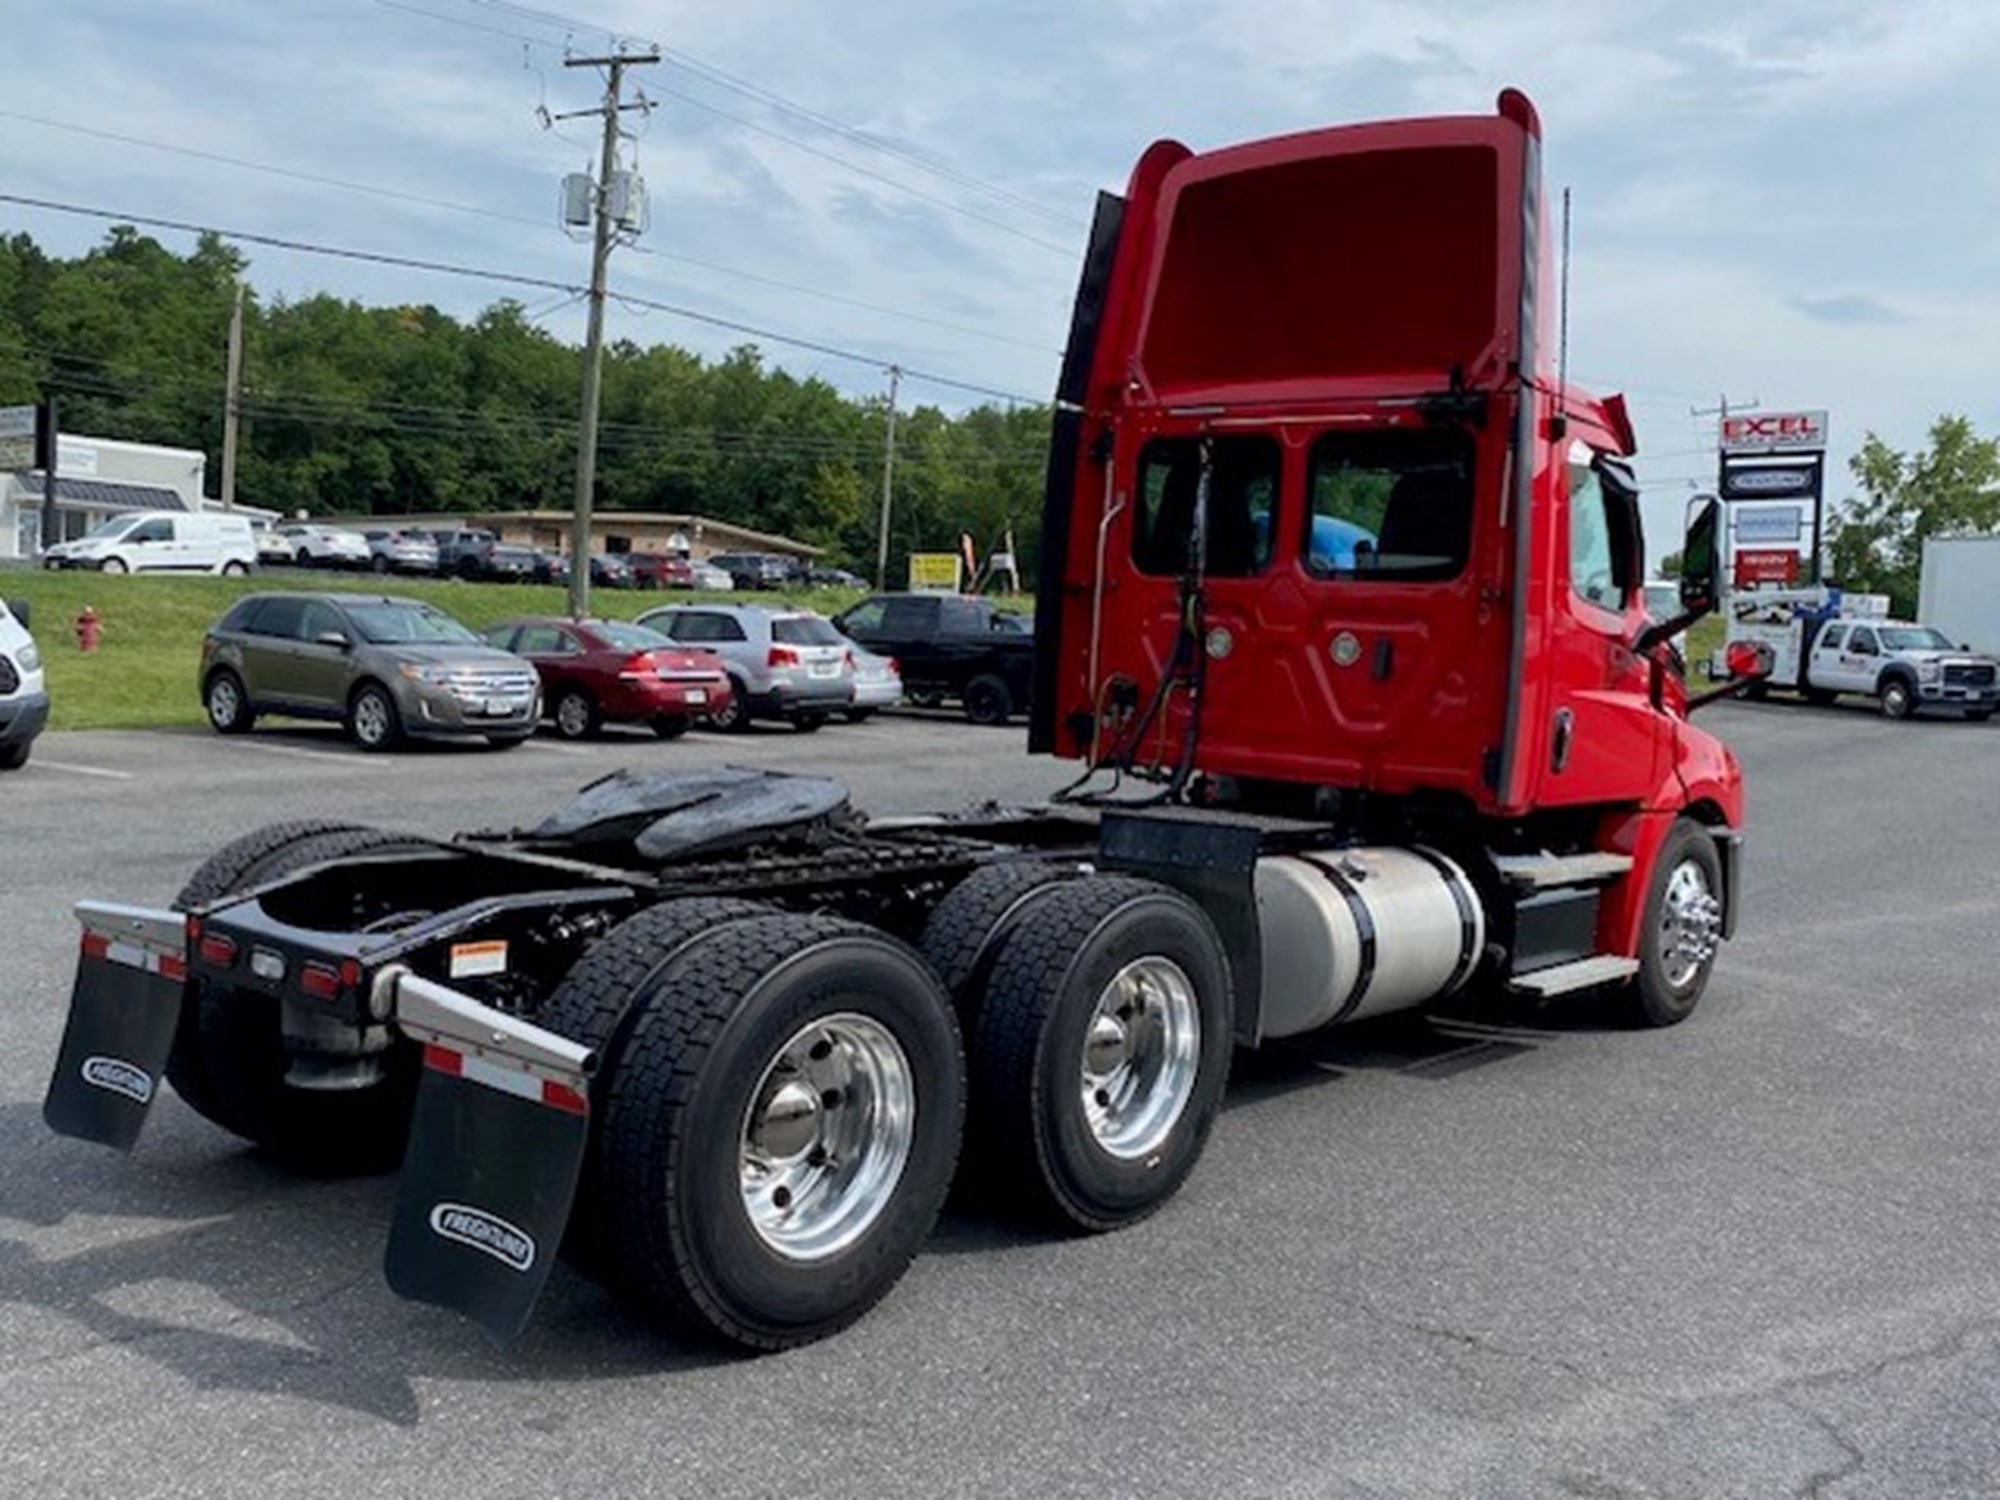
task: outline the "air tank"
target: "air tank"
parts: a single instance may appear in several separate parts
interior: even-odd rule
[[[1476,967],[1485,941],[1485,916],[1477,891],[1461,867],[1446,856],[1424,847],[1364,846],[1266,856],[1256,862],[1254,884],[1262,953],[1261,1036],[1277,1038],[1412,1007],[1449,995],[1463,985]]]

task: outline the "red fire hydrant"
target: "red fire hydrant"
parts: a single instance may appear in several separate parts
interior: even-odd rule
[[[99,617],[91,606],[86,605],[75,619],[75,632],[80,650],[87,652],[95,651],[98,646],[102,629]]]

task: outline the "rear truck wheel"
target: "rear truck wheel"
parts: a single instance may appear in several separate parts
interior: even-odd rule
[[[740,732],[748,728],[749,720],[749,711],[747,699],[747,688],[739,678],[733,674],[729,675],[730,694],[726,702],[710,714],[710,723],[716,729],[728,732]]]
[[[828,720],[828,713],[817,710],[802,710],[793,714],[790,721],[795,731],[802,733],[813,733],[822,728]]]
[[[666,740],[678,739],[687,733],[691,726],[692,720],[686,715],[657,715],[649,721],[652,731],[659,739]]]
[[[267,995],[247,993],[226,985],[196,983],[183,1004],[183,1031],[175,1043],[179,1053],[190,1013],[199,1065],[198,1099],[183,1091],[183,1098],[204,1117],[303,1170],[334,1175],[389,1171],[399,1162],[418,1073],[416,1049],[396,1042],[377,1055],[378,1077],[337,1088],[305,1088],[286,1082],[293,1063],[285,1048],[279,1003]],[[275,879],[327,860],[356,855],[413,852],[433,846],[392,832],[330,824],[325,830],[290,839],[247,867],[236,888]],[[210,869],[206,864],[182,893],[185,899]],[[280,825],[249,837],[276,836],[280,829],[302,825]],[[168,1077],[181,1092],[181,1082],[170,1060]]]
[[[1630,994],[1636,1019],[1645,1026],[1660,1027],[1681,1023],[1693,1012],[1707,985],[1721,939],[1723,909],[1721,865],[1712,837],[1700,823],[1680,818],[1670,832],[1656,860],[1642,923],[1639,952],[1640,969]]]
[[[992,965],[971,1043],[970,1142],[981,1167],[1032,1212],[1079,1230],[1115,1229],[1144,1218],[1172,1196],[1196,1164],[1219,1107],[1232,1048],[1233,1005],[1228,967],[1219,938],[1205,914],[1181,894],[1147,880],[1095,876],[1060,886],[1027,909]]]
[[[1821,707],[1830,706],[1836,702],[1838,695],[1835,691],[1819,688],[1808,687],[1803,690],[1806,701],[1810,704]]]
[[[1898,676],[1885,679],[1878,689],[1879,705],[1884,716],[1893,720],[1909,718],[1915,707],[1916,695],[1907,680]]]
[[[899,1280],[938,1216],[955,1162],[964,1117],[963,1052],[949,1003],[918,956],[892,938],[843,919],[780,914],[739,922],[701,937],[666,964],[642,1002],[611,1074],[603,1127],[604,1199],[621,1282],[650,1305],[699,1332],[751,1348],[774,1351],[826,1337],[856,1320]]]
[[[246,733],[253,727],[255,715],[240,677],[232,669],[222,668],[211,674],[204,691],[204,705],[209,722],[218,733],[229,735]]]
[[[350,701],[347,723],[348,734],[362,750],[372,752],[384,752],[395,748],[404,737],[400,714],[390,693],[378,683],[365,683],[355,691]]]
[[[602,728],[602,714],[593,697],[581,687],[568,686],[559,691],[552,708],[552,719],[559,735],[566,740],[580,740],[595,736]]]
[[[995,957],[1025,911],[1075,872],[1039,859],[998,861],[975,870],[944,896],[927,920],[918,946],[952,998],[968,1034]]]
[[[631,1020],[669,962],[691,943],[729,924],[774,914],[773,907],[734,898],[691,898],[663,902],[640,911],[615,927],[577,961],[535,1014],[535,1024],[594,1050],[601,1061],[594,1079],[589,1143],[564,1243],[564,1253],[579,1270],[600,1282],[617,1282],[604,1206],[602,1126],[608,1091],[605,1081],[614,1071]]]
[[[1013,711],[1012,697],[1005,682],[996,675],[986,674],[974,678],[966,686],[963,696],[963,705],[966,718],[972,723],[985,726],[1004,724]]]

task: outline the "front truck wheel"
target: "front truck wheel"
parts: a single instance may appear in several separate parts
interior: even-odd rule
[[[1096,875],[1051,889],[1026,910],[996,958],[981,1001],[971,1049],[971,1140],[981,1166],[1032,1210],[1080,1230],[1109,1230],[1143,1219],[1171,1197],[1196,1165],[1219,1107],[1233,1044],[1233,1001],[1226,957],[1212,923],[1188,898],[1155,882]]]
[[[1677,819],[1655,862],[1640,937],[1640,969],[1630,994],[1635,1017],[1643,1025],[1659,1027],[1677,1024],[1693,1012],[1709,980],[1721,939],[1723,912],[1722,865],[1708,830],[1692,819]]]
[[[918,956],[893,939],[841,919],[780,914],[733,923],[686,947],[663,967],[640,1002],[610,1076],[602,1139],[604,1203],[621,1285],[690,1329],[743,1346],[771,1351],[816,1340],[849,1325],[890,1290],[905,1271],[939,1213],[957,1154],[964,1112],[963,1052],[949,1003]]]
[[[190,982],[167,1075],[185,1101],[208,1120],[304,1169],[331,1175],[391,1170],[399,1162],[417,1075],[415,1051],[395,1042],[377,1055],[378,1077],[337,1089],[300,1087],[285,1080],[293,1065],[285,1045],[279,1003],[268,996],[243,992],[224,984]],[[176,904],[185,907],[296,872],[326,860],[356,855],[416,852],[433,846],[404,836],[344,824],[278,824],[227,847],[195,873]],[[261,840],[267,852],[253,855]]]

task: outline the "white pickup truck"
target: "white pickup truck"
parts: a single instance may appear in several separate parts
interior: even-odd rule
[[[1819,617],[1793,600],[1758,599],[1755,609],[1737,607],[1719,659],[1744,644],[1764,647],[1773,668],[1754,697],[1771,688],[1800,691],[1809,702],[1827,705],[1843,692],[1873,696],[1886,716],[1899,719],[1925,708],[1957,710],[1975,722],[1989,719],[2000,706],[2000,666],[1991,657],[1963,648],[1932,627],[1884,618]]]

